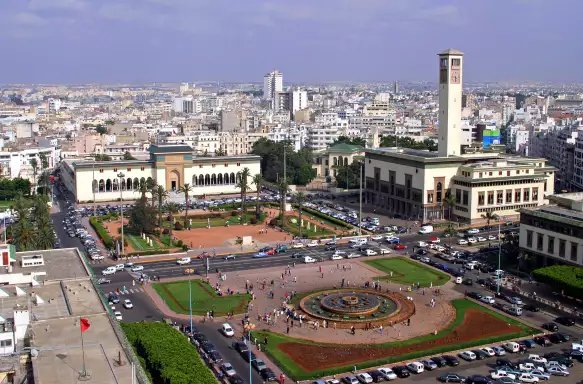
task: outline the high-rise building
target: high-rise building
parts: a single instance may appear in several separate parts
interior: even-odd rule
[[[277,70],[274,70],[264,76],[263,97],[267,100],[274,101],[275,97],[278,92],[283,92],[283,74]]]
[[[306,109],[308,106],[308,100],[307,91],[296,90],[291,93],[291,103],[290,107],[292,115],[296,112],[300,110]]]
[[[455,156],[460,156],[461,116],[462,88],[462,76],[463,68],[462,64],[463,52],[453,49],[449,49],[439,54],[439,119],[438,142],[438,153],[440,157]]]
[[[395,81],[394,84],[394,93],[396,96],[399,92],[399,86],[398,81]]]

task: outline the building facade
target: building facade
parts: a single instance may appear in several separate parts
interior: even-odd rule
[[[183,145],[151,145],[149,151],[151,159],[144,161],[119,161],[101,162],[66,160],[61,163],[61,180],[68,190],[74,194],[77,202],[99,201],[97,202],[116,201],[121,197],[125,200],[134,200],[140,197],[139,189],[141,184],[154,182],[164,187],[168,191],[178,191],[186,182],[195,188],[191,196],[200,196],[224,194],[235,194],[240,192],[236,185],[240,179],[240,174],[244,168],[249,168],[250,172],[249,184],[252,190],[251,178],[256,174],[260,173],[260,156],[193,157],[193,148]]]
[[[521,209],[519,245],[522,260],[528,260],[532,267],[540,267],[552,265],[575,265],[583,268],[583,193],[568,193],[558,195],[548,196],[553,205],[530,209]]]

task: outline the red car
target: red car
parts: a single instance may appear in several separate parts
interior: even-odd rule
[[[272,249],[266,252],[268,255],[274,255],[276,254],[276,250],[274,249]]]
[[[202,259],[206,258],[204,257],[209,257],[211,256],[210,253],[206,252],[205,252],[201,253],[201,254],[197,256],[197,258]]]
[[[401,244],[395,244],[393,248],[396,250],[401,250],[406,249],[406,246]]]

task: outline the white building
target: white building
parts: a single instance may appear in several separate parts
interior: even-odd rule
[[[308,105],[308,100],[307,91],[295,90],[291,92],[291,94],[290,107],[292,115],[299,110],[307,109]]]
[[[30,180],[33,184],[35,176],[33,168],[31,164],[32,159],[36,159],[37,166],[36,175],[37,178],[45,170],[52,170],[58,165],[61,156],[60,149],[53,147],[36,147],[34,148],[29,148],[18,151],[6,151],[0,152],[0,171],[3,176],[9,178],[22,178]],[[43,167],[42,157],[46,157],[47,167]]]
[[[271,101],[275,100],[275,97],[278,92],[283,92],[283,74],[277,70],[274,70],[264,76],[263,89],[263,98]]]

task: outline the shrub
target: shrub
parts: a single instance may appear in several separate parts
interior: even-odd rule
[[[121,227],[119,228],[117,228],[117,233],[120,234],[121,234]]]
[[[153,235],[157,237],[160,237],[161,233],[162,232],[158,229],[154,229],[152,232]]]
[[[182,250],[186,252],[187,250],[188,252],[188,246],[185,244],[182,245]]]
[[[270,221],[270,225],[273,226],[277,227],[281,225],[281,221],[276,218],[274,218]]]
[[[166,218],[166,221],[171,221],[171,217],[169,214]]]
[[[179,222],[177,221],[174,225],[174,229],[177,230],[181,230],[183,229],[183,225]]]
[[[141,323],[120,323],[134,349],[145,362],[145,367],[153,378],[152,382],[167,383],[196,384],[215,384],[217,380],[209,369],[203,362],[195,347],[182,333],[165,323],[159,322],[145,322]]]
[[[250,222],[252,225],[256,225],[258,222],[258,221],[257,217],[254,216],[250,218]]]
[[[168,228],[164,228],[162,232],[163,235],[168,235],[170,231],[169,230]]]
[[[170,253],[170,250],[167,250],[161,249],[159,250],[152,250],[137,252],[126,253],[127,256],[145,256],[162,254],[166,254]]]
[[[535,280],[541,282],[551,285],[554,288],[558,290],[564,290],[564,293],[568,296],[579,297],[583,297],[583,268],[572,266],[563,266],[555,265],[534,270],[532,274]]]
[[[327,215],[315,210],[306,207],[302,207],[302,212],[311,214],[312,215],[319,217],[328,221],[344,228],[352,229],[351,225],[343,221]],[[297,204],[295,204],[294,207],[297,208]]]
[[[231,214],[232,217],[236,217],[239,216],[239,212],[237,211],[232,211]]]
[[[182,247],[183,246],[183,242],[182,240],[178,240],[176,243],[176,244],[178,247]]]
[[[110,249],[114,246],[112,237],[111,236],[105,229],[99,220],[94,217],[91,217],[89,221],[91,226],[93,227],[96,232],[103,242],[106,248]]]

